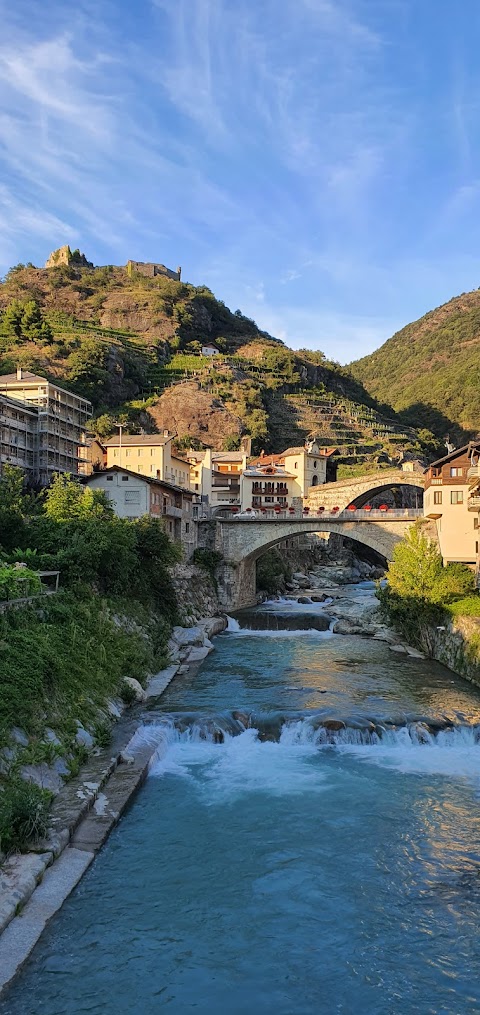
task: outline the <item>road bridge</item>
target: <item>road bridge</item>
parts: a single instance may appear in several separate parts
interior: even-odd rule
[[[389,560],[392,556],[395,544],[403,538],[408,530],[423,513],[422,509],[407,508],[384,511],[380,510],[367,510],[324,512],[315,516],[307,515],[267,517],[260,515],[229,515],[207,522],[199,522],[200,542],[213,548],[222,554],[223,562],[219,567],[217,574],[220,601],[225,610],[233,610],[252,605],[255,601],[255,565],[258,558],[268,550],[287,539],[307,533],[337,533],[369,546]]]

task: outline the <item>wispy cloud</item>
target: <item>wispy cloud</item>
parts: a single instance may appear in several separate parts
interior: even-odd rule
[[[294,345],[316,343],[330,355],[348,359],[387,336],[393,327],[442,301],[463,274],[462,290],[479,282],[474,222],[480,199],[477,171],[479,141],[475,129],[480,91],[476,51],[459,29],[453,43],[444,23],[441,75],[431,37],[431,15],[442,31],[441,13],[434,1],[394,0],[376,4],[358,0],[154,0],[137,7],[108,0],[78,0],[74,6],[55,0],[39,5],[20,0],[4,9],[0,45],[1,269],[18,260],[42,260],[54,246],[71,240],[98,263],[123,262],[130,256],[183,264],[185,277],[211,285],[221,298],[258,316],[263,327],[286,335]],[[464,0],[474,16],[475,0]]]

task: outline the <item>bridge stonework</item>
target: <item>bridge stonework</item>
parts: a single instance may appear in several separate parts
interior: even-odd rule
[[[333,532],[358,541],[374,549],[387,559],[391,559],[395,544],[403,538],[416,518],[401,516],[370,520],[322,520],[318,518],[305,518],[278,520],[219,519],[214,522],[214,532],[211,522],[204,523],[206,527],[201,541],[205,545],[210,545],[222,554],[223,560],[217,571],[217,578],[220,602],[226,612],[255,604],[255,561],[269,549],[285,540],[304,533]]]
[[[342,511],[351,503],[360,499],[363,504],[367,502],[369,497],[387,490],[393,487],[412,487],[423,490],[425,478],[422,473],[397,470],[385,470],[366,476],[359,476],[309,488],[307,503],[312,510],[316,510],[323,505],[327,511],[336,506]]]

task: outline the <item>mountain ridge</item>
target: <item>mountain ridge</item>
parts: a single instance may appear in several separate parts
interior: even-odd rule
[[[17,264],[0,284],[0,371],[7,374],[19,366],[44,375],[90,399],[94,408],[93,430],[106,437],[120,421],[133,432],[141,427],[150,433],[174,423],[180,443],[196,442],[219,450],[235,446],[245,432],[252,435],[254,450],[281,451],[286,444],[302,442],[313,431],[324,442],[341,444],[343,457],[352,464],[374,464],[382,454],[389,463],[406,451],[424,453],[429,443],[406,429],[387,406],[382,417],[378,404],[348,370],[326,360],[324,353],[307,350],[293,351],[239,311],[231,312],[206,286],[197,286],[162,275],[150,276],[115,266],[91,267],[72,262],[42,269]],[[214,344],[219,354],[212,357],[201,355],[203,343]]]
[[[383,344],[378,350],[349,364],[349,370],[380,403],[387,400],[406,423],[415,427],[425,426],[442,438],[448,434],[460,443],[472,438],[478,432],[480,400],[480,289],[456,296],[402,328]]]

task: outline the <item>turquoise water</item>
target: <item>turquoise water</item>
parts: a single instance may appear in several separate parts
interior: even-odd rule
[[[383,1015],[480,1012],[480,830],[478,805],[480,693],[437,664],[394,656],[383,643],[325,633],[239,632],[223,634],[196,677],[176,680],[162,700],[162,709],[148,712],[143,734],[159,742],[159,755],[146,784],[77,889],[47,931],[27,967],[0,1006],[1,1015],[105,1015],[160,1012],[244,1015],[253,1012],[281,1015]],[[200,731],[231,718],[232,708],[257,714],[261,729],[278,729],[274,739],[261,740],[253,727],[218,743],[200,738]],[[420,718],[447,717],[447,728],[432,734]],[[358,731],[364,717],[384,723],[380,735]],[[346,728],[326,732],[323,721],[343,715]],[[273,710],[284,718],[269,725]],[[182,722],[167,719],[172,712],[183,716]]]

